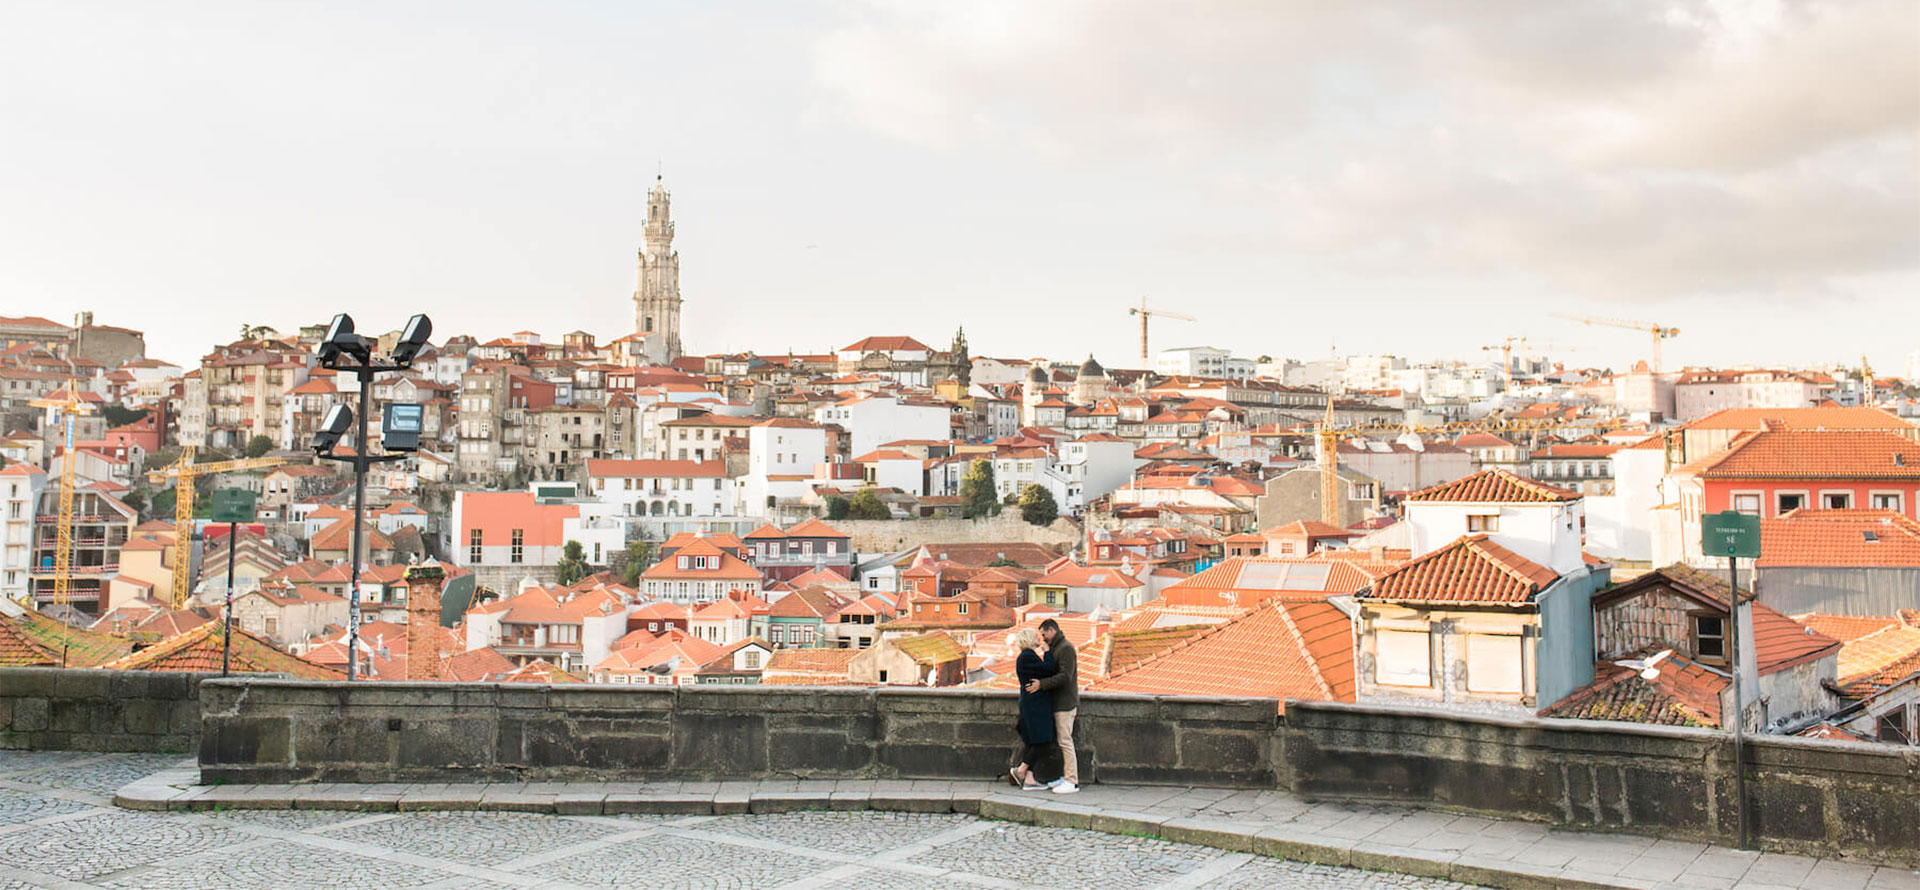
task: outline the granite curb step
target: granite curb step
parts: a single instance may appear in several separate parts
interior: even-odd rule
[[[447,811],[510,811],[572,816],[772,814],[824,810],[967,814],[1002,821],[1143,837],[1324,865],[1369,869],[1513,890],[1654,890],[1660,882],[1621,877],[1578,877],[1558,868],[1328,836],[1297,828],[1200,817],[1181,818],[1089,806],[1054,796],[997,792],[974,783],[905,780],[669,783],[654,787],[637,783],[216,785],[199,785],[197,768],[164,770],[119,788],[112,802],[128,810],[181,812],[250,809],[386,812]]]

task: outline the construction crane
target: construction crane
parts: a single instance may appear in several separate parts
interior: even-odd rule
[[[1552,313],[1556,317],[1576,321],[1589,325],[1598,325],[1642,331],[1651,334],[1652,339],[1649,366],[1650,373],[1659,373],[1661,369],[1662,341],[1680,334],[1680,329],[1655,323],[1613,318],[1589,316],[1565,313]]]
[[[56,528],[55,583],[52,601],[57,605],[66,606],[71,594],[74,500],[76,480],[75,429],[78,417],[92,415],[95,406],[80,399],[74,379],[70,377],[61,393],[65,397],[30,400],[29,406],[53,410],[64,417],[64,446]]]
[[[1436,424],[1405,424],[1387,423],[1335,426],[1332,400],[1330,399],[1324,419],[1316,425],[1317,461],[1321,482],[1322,521],[1336,527],[1345,527],[1339,514],[1338,445],[1343,438],[1354,435],[1412,434],[1421,435],[1433,434],[1452,435],[1474,432],[1496,433],[1509,432],[1550,432],[1562,429],[1615,429],[1626,424],[1626,419],[1532,420],[1498,420],[1466,421]]]
[[[1513,370],[1512,355],[1517,344],[1521,349],[1524,357],[1524,347],[1526,337],[1506,337],[1499,345],[1482,346],[1481,350],[1486,352],[1499,351],[1504,359],[1502,365],[1504,388],[1511,391],[1513,382]]]
[[[272,457],[248,458],[194,464],[195,446],[183,446],[176,462],[162,469],[150,471],[147,478],[153,485],[165,485],[172,479],[175,492],[175,537],[173,559],[172,607],[184,608],[189,590],[191,554],[191,537],[194,515],[195,481],[198,476],[245,470],[275,467],[288,463],[287,459]]]
[[[1138,307],[1129,308],[1129,314],[1140,316],[1140,355],[1143,365],[1150,361],[1149,344],[1149,318],[1154,317],[1162,317],[1190,321],[1198,321],[1190,316],[1165,310],[1148,308],[1144,295]]]

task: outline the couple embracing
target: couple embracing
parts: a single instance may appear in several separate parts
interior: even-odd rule
[[[1029,791],[1050,790],[1060,795],[1078,792],[1078,772],[1073,732],[1078,703],[1077,660],[1075,649],[1062,633],[1056,620],[1048,619],[1040,623],[1038,631],[1023,627],[1014,638],[1019,651],[1014,669],[1020,685],[1017,727],[1022,744],[1017,762],[1009,771],[1010,783]]]

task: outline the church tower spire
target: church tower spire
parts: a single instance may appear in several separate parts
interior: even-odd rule
[[[670,217],[670,194],[664,186],[663,177],[657,176],[655,185],[649,190],[643,246],[638,255],[638,281],[634,295],[636,332],[646,337],[646,353],[654,362],[665,363],[681,355],[680,328],[681,299],[678,282],[678,255],[673,249],[674,225]]]

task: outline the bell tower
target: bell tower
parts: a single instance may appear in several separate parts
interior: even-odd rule
[[[674,225],[670,218],[670,193],[665,189],[663,179],[657,176],[655,185],[649,190],[643,246],[638,255],[637,287],[633,297],[635,308],[635,332],[646,336],[646,353],[654,362],[665,363],[681,355],[680,326],[681,300],[678,283],[678,255],[672,248]]]

